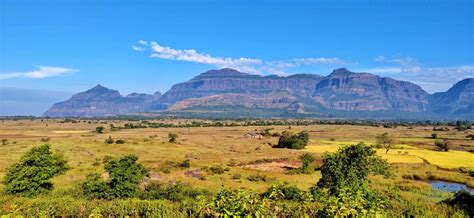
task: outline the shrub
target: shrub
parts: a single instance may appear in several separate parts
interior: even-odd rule
[[[40,141],[43,142],[49,142],[50,140],[50,138],[48,137],[44,137],[46,138],[41,138]]]
[[[288,131],[284,131],[280,137],[278,143],[275,147],[278,148],[300,149],[301,149],[305,148],[309,141],[309,136],[308,132],[304,131],[294,134],[292,132]]]
[[[176,143],[177,141],[178,135],[174,133],[169,133],[168,136],[168,142],[172,143]]]
[[[446,140],[436,140],[435,142],[435,146],[438,147],[439,150],[442,151],[446,152],[450,150],[451,145],[450,141],[449,141],[445,139]]]
[[[190,161],[191,160],[187,159],[183,161],[177,165],[178,167],[183,168],[189,168],[190,166]]]
[[[105,128],[103,126],[100,126],[96,127],[95,131],[100,134],[102,134],[104,132]]]
[[[300,200],[304,198],[304,192],[299,189],[295,186],[291,186],[287,184],[289,183],[283,182],[276,182],[271,185],[267,190],[267,191],[263,193],[263,196],[269,199],[276,200]]]
[[[465,137],[467,138],[471,138],[469,139],[474,140],[474,134],[470,134]]]
[[[232,179],[237,180],[241,179],[241,175],[239,174],[233,174],[232,177]]]
[[[312,154],[308,153],[306,153],[299,156],[299,158],[302,163],[301,171],[304,173],[309,173],[310,171],[309,167],[311,163],[315,160],[315,158]]]
[[[123,198],[136,196],[138,192],[138,185],[149,172],[143,165],[136,163],[138,157],[134,155],[127,155],[120,158],[112,158],[105,164],[104,169],[109,173],[109,179],[106,181],[102,181],[99,174],[90,174],[82,185],[84,194],[89,198]]]
[[[23,196],[34,196],[48,191],[52,189],[53,185],[50,180],[54,177],[63,173],[67,170],[66,161],[60,154],[54,154],[50,149],[50,145],[46,144],[41,146],[35,147],[24,154],[19,161],[8,168],[4,179],[5,189],[7,193],[16,194]]]
[[[432,133],[431,136],[431,138],[436,139],[438,138],[437,133]]]
[[[107,144],[113,144],[115,142],[113,138],[110,136],[105,140],[106,145]]]
[[[2,145],[7,145],[8,144],[8,140],[4,138],[3,140],[2,138]]]
[[[125,140],[121,139],[117,139],[115,142],[115,144],[124,144],[127,142]]]
[[[449,205],[457,207],[465,211],[469,216],[470,217],[474,217],[474,206],[473,208],[474,202],[474,195],[473,195],[468,192],[464,190],[461,190],[454,194],[453,198],[449,198],[443,201],[443,203],[445,203]]]
[[[223,174],[224,172],[229,171],[229,168],[225,168],[221,166],[217,165],[215,166],[213,166],[209,167],[209,171],[213,174]]]
[[[383,159],[376,155],[376,151],[371,147],[367,146],[361,143],[355,145],[351,145],[340,149],[337,153],[329,154],[325,155],[321,169],[322,176],[318,183],[318,186],[328,188],[331,193],[336,193],[343,188],[350,188],[356,191],[359,190],[367,190],[368,177],[369,173],[381,174],[386,176],[390,175],[390,165]]]

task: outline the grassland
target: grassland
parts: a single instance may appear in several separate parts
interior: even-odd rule
[[[64,154],[70,168],[65,174],[54,178],[55,192],[61,192],[76,186],[84,180],[86,174],[92,172],[104,173],[100,162],[107,155],[117,156],[125,154],[135,154],[139,156],[139,161],[151,170],[150,179],[162,182],[172,182],[181,181],[195,187],[207,189],[214,193],[224,188],[243,188],[261,191],[267,189],[273,180],[282,180],[305,190],[314,185],[321,176],[319,171],[309,174],[287,174],[288,168],[300,167],[298,157],[307,151],[317,156],[314,166],[320,165],[325,152],[336,152],[341,146],[362,142],[373,145],[376,135],[387,132],[397,138],[398,144],[386,154],[384,149],[378,149],[377,153],[394,166],[396,177],[390,180],[374,177],[371,186],[383,191],[387,188],[386,183],[405,188],[401,194],[410,199],[421,199],[434,203],[448,194],[433,192],[426,181],[433,178],[464,183],[474,188],[473,178],[468,175],[465,170],[474,170],[474,154],[466,151],[474,148],[474,142],[464,137],[469,134],[474,134],[473,130],[460,132],[453,129],[445,132],[438,132],[438,138],[451,140],[453,146],[449,152],[439,152],[434,146],[434,139],[430,138],[433,132],[430,126],[417,126],[390,128],[348,125],[325,125],[291,126],[292,131],[309,131],[311,138],[309,145],[303,150],[276,149],[271,147],[278,142],[278,137],[255,138],[245,135],[267,128],[273,128],[271,132],[280,132],[288,130],[289,126],[264,126],[206,127],[174,128],[141,128],[110,131],[109,125],[122,126],[128,121],[96,120],[74,123],[51,119],[46,120],[2,120],[0,124],[0,139],[7,139],[6,145],[0,145],[0,178],[4,175],[6,169],[32,147],[47,143],[55,150]],[[212,174],[204,169],[212,166],[221,166],[230,170],[222,174]],[[271,181],[265,182],[252,182],[245,178],[253,175],[266,176]],[[126,140],[124,144],[107,144],[103,141],[109,137]],[[185,169],[173,166],[188,158],[191,164],[190,168]],[[178,134],[178,143],[169,143],[167,137],[170,132]],[[98,126],[103,126],[107,129],[102,135],[93,131]],[[167,120],[158,122],[179,123],[191,122],[188,120]],[[199,176],[189,175],[194,170]],[[465,169],[462,173],[459,169]]]

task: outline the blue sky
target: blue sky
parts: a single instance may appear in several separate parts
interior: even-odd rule
[[[474,1],[305,1],[116,1],[2,0],[0,4],[0,89],[2,89],[0,115],[11,115],[17,111],[18,106],[5,106],[5,98],[13,102],[12,97],[25,95],[51,93],[61,100],[76,92],[86,90],[99,83],[122,93],[167,91],[173,84],[187,80],[204,71],[224,67],[232,67],[246,72],[265,75],[272,74],[286,75],[297,73],[314,73],[327,76],[334,68],[344,67],[356,71],[364,71],[414,82],[429,92],[444,91],[457,81],[474,75]],[[41,114],[51,103],[39,100],[41,106],[35,106],[21,114]]]

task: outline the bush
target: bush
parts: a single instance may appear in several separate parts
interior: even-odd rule
[[[436,139],[438,138],[437,133],[432,133],[431,136],[431,138]]]
[[[2,138],[2,145],[7,145],[8,144],[8,140],[4,138],[3,140]]]
[[[168,136],[168,142],[172,143],[176,143],[177,141],[178,135],[174,133],[169,133]]]
[[[50,149],[50,145],[46,144],[41,146],[35,147],[24,154],[19,161],[8,168],[4,179],[5,189],[7,193],[16,194],[23,196],[34,196],[48,191],[52,189],[53,185],[50,180],[54,177],[63,173],[67,170],[66,161],[60,154],[54,154]]]
[[[190,161],[191,160],[187,159],[183,161],[177,165],[178,167],[183,168],[190,168]]]
[[[115,158],[110,159],[104,166],[109,175],[109,179],[106,181],[102,181],[99,174],[89,174],[82,186],[84,195],[90,198],[123,198],[136,196],[138,192],[138,185],[149,172],[143,165],[136,163],[138,157],[134,155],[127,155],[117,159]]]
[[[436,140],[435,142],[435,146],[438,147],[439,150],[442,151],[446,152],[450,150],[451,145],[450,141],[449,141],[445,139],[446,140]]]
[[[100,126],[96,127],[95,131],[100,134],[102,134],[104,132],[105,128],[103,126]]]
[[[445,203],[449,205],[457,207],[465,211],[469,216],[470,217],[474,217],[474,195],[473,195],[468,192],[464,190],[461,190],[454,194],[453,198],[449,198],[443,201],[443,203]]]
[[[127,142],[125,140],[121,139],[117,139],[115,142],[115,144],[124,144]]]
[[[113,138],[110,136],[105,140],[106,145],[107,144],[113,144],[115,142]]]
[[[217,165],[215,166],[213,166],[209,167],[209,171],[213,174],[223,174],[224,172],[229,171],[229,168],[225,168],[221,166]]]
[[[269,187],[266,192],[263,193],[263,196],[269,199],[276,200],[302,200],[304,197],[304,192],[296,187],[297,186],[291,186],[287,184],[289,183],[283,182],[276,182]]]
[[[301,149],[305,148],[309,141],[309,136],[308,132],[304,131],[294,134],[292,132],[288,131],[284,131],[280,137],[277,145],[273,147],[279,148],[300,149]]]
[[[311,163],[315,160],[315,158],[312,154],[308,153],[306,153],[299,156],[299,158],[302,163],[301,171],[304,173],[309,173],[310,171],[309,167]]]

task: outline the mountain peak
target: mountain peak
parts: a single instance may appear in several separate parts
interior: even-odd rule
[[[106,91],[111,90],[105,87],[100,84],[97,84],[97,85],[87,91]]]
[[[337,68],[339,69],[334,69],[329,76],[342,75],[349,75],[354,74],[354,72],[347,70],[349,69],[343,68]]]

